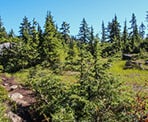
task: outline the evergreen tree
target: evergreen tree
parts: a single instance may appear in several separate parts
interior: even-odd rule
[[[148,23],[148,11],[146,11],[146,20]]]
[[[143,22],[142,22],[139,28],[139,34],[142,39],[144,39],[145,34],[145,30],[146,28]]]
[[[90,32],[90,37],[89,41],[90,39],[89,45],[89,49],[91,54],[94,55],[94,38],[95,40],[94,34],[94,30],[92,26],[91,25]]]
[[[118,45],[116,46],[120,46],[120,25],[117,19],[117,18],[116,14],[115,16],[111,23],[110,22],[108,26],[109,36],[109,42],[113,43],[117,43]]]
[[[102,74],[99,73],[102,73],[98,71],[102,70],[100,68],[100,64],[98,63],[99,59],[99,46],[97,38],[93,41],[95,41],[94,44],[94,56],[93,54],[94,58],[94,69],[95,75],[93,76],[97,79],[100,77],[98,76]]]
[[[76,40],[73,38],[71,38],[69,45],[68,43],[68,47],[67,51],[68,49],[68,54],[66,58],[66,68],[67,70],[71,70],[78,71],[78,66],[79,62],[78,64],[79,60],[79,48],[78,48]]]
[[[102,35],[101,42],[105,42],[106,40],[106,29],[104,23],[104,21],[102,21]]]
[[[15,35],[13,30],[12,28],[8,34],[8,37],[12,38],[16,36]]]
[[[45,27],[44,35],[44,39],[41,46],[42,46],[42,52],[41,50],[42,54],[41,53],[42,59],[45,59],[48,63],[52,64],[52,68],[56,69],[57,68],[59,67],[59,70],[62,65],[63,65],[65,58],[66,53],[64,53],[64,51],[61,39],[59,38],[58,37],[58,33],[60,32],[58,32],[54,23],[53,18],[50,12],[47,12],[46,20],[45,22],[44,29]]]
[[[62,36],[65,41],[65,43],[70,43],[70,39],[69,35],[70,31],[69,28],[70,30],[70,25],[64,21],[62,24],[60,29],[61,31]]]
[[[124,53],[128,53],[131,52],[130,45],[128,38],[128,31],[127,26],[127,22],[125,20],[124,25],[124,27],[122,37],[122,48]]]
[[[111,44],[105,47],[102,51],[102,56],[114,56],[112,55],[117,54],[117,52],[121,51],[122,47],[121,49],[122,45],[121,44],[120,29],[120,25],[117,19],[117,18],[116,14],[114,18],[111,23],[110,21],[108,24],[108,29],[107,27],[108,33],[108,42],[112,43]]]
[[[78,36],[80,41],[83,43],[88,43],[90,40],[89,41],[90,37],[89,39],[90,35],[90,31],[87,23],[84,17],[81,23],[81,25]]]
[[[131,42],[130,45],[131,43],[131,48],[133,52],[140,52],[138,50],[138,46],[140,42],[138,30],[137,22],[135,14],[133,12],[132,17],[131,22],[130,20],[131,25],[130,30],[131,28],[130,38]]]
[[[21,24],[20,29],[19,33],[20,31],[20,36],[26,44],[30,39],[31,29],[31,23],[29,22],[27,17],[26,16],[23,18],[23,22]]]
[[[127,26],[127,22],[125,20],[124,25],[124,27],[122,36],[122,40],[125,46],[126,42],[127,44],[128,38],[128,33]]]
[[[37,30],[39,38],[39,46],[38,44],[39,51],[41,47],[44,39],[43,38],[43,32],[40,25],[38,23],[37,28]]]
[[[32,44],[34,44],[34,46],[38,46],[39,42],[39,33],[37,29],[38,29],[38,24],[36,20],[34,19],[33,18],[31,29],[30,31],[32,40]]]
[[[148,11],[146,11],[146,21],[148,23]],[[147,27],[148,27],[148,24],[147,24]],[[147,37],[148,37],[148,34],[147,34]],[[148,29],[148,28],[147,29]]]
[[[0,39],[3,39],[7,37],[7,33],[4,26],[3,27],[3,23],[0,15]]]

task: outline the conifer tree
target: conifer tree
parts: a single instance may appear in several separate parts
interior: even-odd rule
[[[79,57],[79,48],[78,48],[76,40],[73,38],[72,39],[71,37],[70,42],[68,45],[68,49],[66,50],[68,50],[68,54],[66,58],[66,67],[68,70],[72,70],[76,71],[74,70],[78,71],[78,67]]]
[[[124,53],[128,53],[131,52],[130,45],[128,38],[128,32],[127,25],[127,21],[125,19],[124,25],[122,37],[122,48]]]
[[[7,37],[7,33],[5,27],[4,28],[3,23],[0,15],[0,39],[3,39]]]
[[[117,19],[117,18],[116,14],[115,16],[111,23],[110,22],[108,26],[109,34],[109,42],[113,43],[117,43],[118,45],[116,46],[120,46],[120,25]]]
[[[70,25],[66,22],[64,21],[61,26],[61,28],[60,28],[63,39],[64,39],[66,44],[69,43],[70,43],[70,39],[69,35],[70,31],[69,28],[70,30]]]
[[[50,12],[47,12],[46,20],[45,22],[44,29],[45,27],[44,34],[44,39],[41,46],[42,46],[42,53],[44,54],[41,54],[42,58],[44,59],[51,64],[52,64],[52,68],[56,69],[59,66],[64,63],[66,53],[65,55],[63,47],[62,42],[58,37],[58,33],[60,32],[58,32],[53,20],[53,18]]]
[[[128,39],[128,36],[127,23],[125,19],[123,32],[122,36],[122,40],[124,45],[127,43]]]
[[[26,44],[31,38],[30,39],[31,29],[31,23],[29,22],[27,17],[26,16],[23,18],[23,22],[21,24],[20,29],[19,33],[20,31],[20,36]]]
[[[79,41],[80,55],[80,75],[81,73],[80,77],[81,79],[86,76],[84,76],[85,72],[87,72],[88,68],[89,59],[90,61],[92,56],[91,57],[90,52],[91,51],[87,50],[89,45],[88,46],[88,42],[90,42],[90,33],[87,22],[86,22],[84,18],[83,18],[82,22],[80,26],[79,33],[78,35],[79,39],[80,43]]]
[[[95,40],[94,34],[94,30],[92,26],[91,25],[90,32],[90,36],[89,49],[91,54],[94,55],[94,38]]]
[[[106,40],[106,31],[104,23],[104,21],[102,21],[102,35],[101,42],[105,42]]]
[[[144,39],[145,34],[145,30],[146,28],[143,22],[142,22],[139,28],[139,34],[142,39]]]
[[[120,29],[120,25],[117,19],[117,18],[116,14],[114,18],[111,23],[110,21],[108,24],[107,32],[108,30],[108,42],[112,43],[111,44],[103,49],[102,51],[102,55],[104,56],[108,56],[111,55],[109,56],[116,54],[117,54],[117,52],[121,51],[121,44]]]
[[[133,12],[132,17],[131,21],[130,19],[131,27],[128,29],[131,29],[130,36],[131,43],[129,44],[131,44],[131,48],[133,52],[138,52],[138,49],[137,48],[140,42],[138,30],[137,22],[135,14]]]
[[[9,36],[10,38],[15,37],[15,35],[13,30],[12,28],[8,34],[8,38]]]
[[[34,46],[36,49],[39,44],[39,33],[37,29],[38,29],[38,25],[39,25],[35,19],[35,17],[32,22],[30,33],[31,35],[31,40],[33,45],[31,46]]]
[[[81,25],[78,36],[80,41],[83,43],[88,43],[89,42],[90,32],[88,25],[85,19],[84,17],[81,23]]]

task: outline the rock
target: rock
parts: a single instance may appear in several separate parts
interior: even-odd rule
[[[6,78],[2,78],[3,82],[4,81],[8,80]]]
[[[18,85],[12,85],[10,88],[10,90],[14,90],[18,88]]]
[[[24,106],[28,106],[29,105],[28,102],[25,101],[21,99],[17,99],[15,102],[20,105]]]
[[[3,83],[3,86],[8,86],[10,84],[6,83]]]
[[[12,121],[13,122],[23,122],[22,118],[19,116],[15,114],[11,111],[7,113],[7,115]]]
[[[14,100],[12,101],[17,101],[18,99],[22,99],[23,97],[23,95],[19,93],[14,93],[10,95],[9,94],[10,99]]]
[[[122,57],[123,60],[134,60],[139,56],[136,54],[123,54]]]
[[[133,68],[138,69],[144,70],[143,65],[142,63],[138,61],[137,61],[130,60],[126,61],[124,68],[125,69],[135,69]]]

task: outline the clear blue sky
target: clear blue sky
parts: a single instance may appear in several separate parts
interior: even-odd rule
[[[115,14],[116,14],[121,25],[123,25],[125,19],[126,19],[128,23],[131,18],[132,13],[135,13],[138,23],[145,22],[145,19],[146,11],[148,11],[148,0],[1,0],[0,3],[0,15],[5,26],[8,32],[9,32],[11,28],[14,29],[15,33],[18,34],[20,23],[21,23],[24,16],[28,17],[30,21],[34,18],[39,22],[42,27],[43,27],[45,20],[46,13],[48,10],[52,12],[52,14],[54,17],[55,22],[60,28],[61,23],[64,21],[69,22],[71,27],[70,30],[72,35],[77,35],[79,30],[80,24],[84,16],[86,20],[89,25],[89,26],[93,25],[95,32],[100,34],[101,30],[101,24],[103,19],[105,23],[106,26],[108,22],[112,20]]]

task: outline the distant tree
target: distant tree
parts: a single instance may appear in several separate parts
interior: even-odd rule
[[[68,45],[68,50],[67,48],[68,54],[66,58],[66,68],[67,70],[71,70],[78,71],[79,62],[78,64],[79,60],[79,57],[80,59],[79,54],[79,48],[78,48],[76,39],[72,38],[71,37],[70,43]]]
[[[78,38],[80,42],[79,41],[80,55],[80,78],[86,77],[84,75],[86,71],[87,73],[88,67],[88,65],[90,61],[88,60],[91,60],[91,56],[92,57],[89,50],[90,36],[90,31],[87,23],[84,17],[81,23],[78,36],[80,38]]]
[[[148,11],[146,11],[146,20],[148,23]]]
[[[47,14],[44,27],[45,28],[44,33],[44,38],[41,46],[42,48],[42,52],[41,50],[42,54],[41,54],[43,61],[44,59],[52,65],[52,68],[57,69],[57,68],[60,69],[60,68],[64,62],[66,53],[64,53],[64,50],[61,39],[59,38],[58,37],[58,33],[60,32],[58,32],[54,23],[53,18],[50,12],[47,12]]]
[[[116,14],[114,18],[111,23],[110,21],[108,24],[107,30],[108,34],[108,42],[111,43],[111,44],[105,47],[102,51],[102,56],[106,56],[104,57],[109,56],[114,56],[112,55],[116,54],[121,51],[122,48],[120,47],[122,47],[120,30],[120,25],[117,19],[117,18]]]
[[[101,71],[100,66],[99,62],[98,64],[99,58],[99,42],[98,44],[99,40],[98,42],[97,38],[95,38],[94,43],[94,56],[93,54],[94,62],[94,68],[95,76],[94,74],[95,79],[99,79],[99,75],[101,75],[100,69]]]
[[[91,54],[94,55],[94,38],[95,40],[94,34],[94,30],[92,26],[91,25],[90,32],[90,37],[89,41],[90,39],[89,44],[89,49]]]
[[[31,34],[32,41],[34,45],[34,46],[38,46],[39,42],[39,33],[37,29],[38,29],[38,24],[36,20],[34,19],[33,19],[30,32]]]
[[[116,14],[115,16],[111,23],[110,22],[108,26],[109,36],[109,42],[114,43],[114,42],[119,44],[116,46],[120,46],[120,25],[117,19],[117,18]]]
[[[142,39],[144,39],[145,34],[145,30],[146,28],[143,22],[142,22],[139,28],[139,34]]]
[[[138,52],[138,49],[137,48],[140,42],[138,30],[137,22],[135,14],[133,12],[132,17],[131,21],[130,19],[131,27],[128,29],[131,29],[130,36],[129,34],[131,42],[130,45],[131,43],[131,48],[133,51],[134,52]]]
[[[69,35],[70,31],[69,28],[70,30],[70,25],[66,22],[64,21],[62,24],[60,29],[61,31],[62,36],[65,41],[65,43],[69,43],[70,42],[70,38]]]
[[[81,23],[81,26],[80,27],[78,36],[80,41],[83,43],[88,43],[89,42],[90,32],[87,22],[86,21],[84,17]]]
[[[12,28],[8,34],[8,37],[15,37],[15,35],[13,30]]]
[[[148,23],[148,11],[146,11],[146,21]],[[148,27],[148,24],[147,24],[147,27]],[[147,37],[148,37],[148,34],[147,34]],[[147,29],[148,29],[148,28]]]
[[[105,42],[107,37],[105,36],[107,36],[106,31],[105,24],[104,26],[104,21],[102,21],[102,35],[101,42]]]
[[[127,23],[125,19],[124,26],[122,37],[122,49],[124,53],[128,53],[131,52],[130,45],[128,38],[128,34]]]
[[[0,38],[3,39],[1,38],[6,38],[7,37],[7,33],[5,27],[4,28],[3,23],[0,15]]]
[[[19,33],[20,31],[20,36],[26,44],[30,39],[31,29],[31,23],[29,22],[27,17],[26,16],[23,18],[23,22],[21,24],[20,29]]]
[[[39,44],[38,46],[40,49],[43,42],[43,32],[40,25],[38,23],[37,28],[37,30],[39,38]]]
[[[126,42],[127,44],[128,36],[127,23],[125,19],[124,25],[123,34],[122,35],[122,39],[125,46]]]

